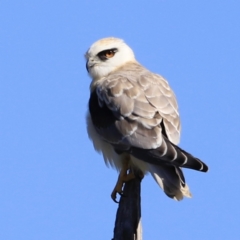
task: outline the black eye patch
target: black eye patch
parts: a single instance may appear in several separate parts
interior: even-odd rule
[[[118,48],[114,48],[110,49],[104,50],[98,53],[97,55],[102,61],[106,61],[108,59],[113,57],[118,50],[116,49]]]

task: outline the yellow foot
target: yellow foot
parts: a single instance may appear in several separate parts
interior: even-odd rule
[[[118,194],[122,196],[123,196],[123,184],[128,181],[134,179],[135,177],[134,173],[130,172],[131,173],[127,173],[128,170],[126,170],[123,168],[120,172],[116,185],[113,190],[111,195],[111,199],[112,198],[114,202],[118,203],[117,199],[116,201],[117,195]]]

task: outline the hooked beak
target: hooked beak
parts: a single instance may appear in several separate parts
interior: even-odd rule
[[[90,68],[91,68],[97,63],[90,59],[88,60],[87,60],[86,64],[86,68],[89,73]]]
[[[88,72],[89,74],[88,60],[86,63],[86,69]]]

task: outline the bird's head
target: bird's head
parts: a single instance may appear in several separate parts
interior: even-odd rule
[[[123,40],[116,38],[110,37],[112,38],[107,38],[101,39],[94,43],[85,54],[86,62],[86,66],[87,70],[92,78],[96,80],[106,76],[128,62],[132,61],[136,61],[132,50]]]

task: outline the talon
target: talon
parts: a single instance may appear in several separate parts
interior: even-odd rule
[[[117,192],[121,197],[126,197],[123,193],[123,184],[128,181],[133,179],[135,176],[133,172],[129,172],[128,174],[129,166],[128,167],[129,162],[129,159],[127,158],[125,159],[124,159],[122,168],[119,174],[119,176],[115,187],[112,192],[111,197],[112,198],[114,202],[118,203],[120,202],[116,201],[117,196]]]
[[[111,195],[112,200],[116,203],[118,203],[120,202],[115,199],[117,199],[117,195],[118,193],[121,197],[125,196],[123,194],[123,192],[117,192],[114,190]]]
[[[123,195],[122,186],[122,185],[120,181],[118,181],[114,189],[111,194],[111,197],[114,202],[119,203],[116,199],[117,197],[117,195],[118,193],[121,197]]]
[[[115,188],[111,194],[111,197],[114,202],[116,202],[116,196],[117,198]]]
[[[126,196],[122,193],[124,192],[118,192],[119,195],[123,197],[124,197]]]

